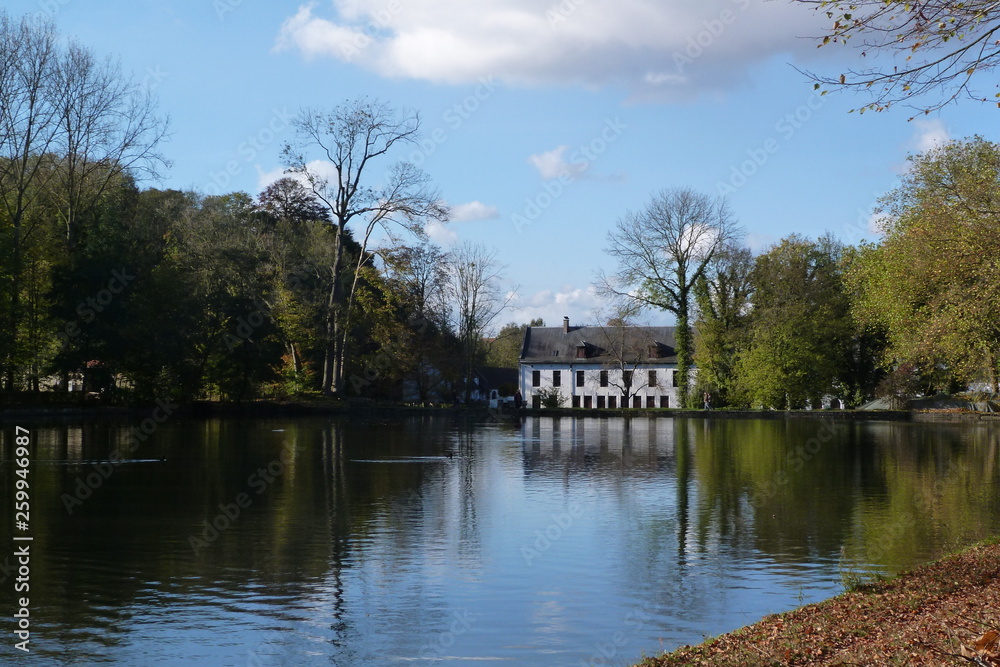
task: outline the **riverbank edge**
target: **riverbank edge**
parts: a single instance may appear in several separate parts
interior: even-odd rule
[[[695,665],[722,667],[743,667],[815,665],[920,665],[971,664],[960,657],[963,643],[969,645],[988,630],[1000,627],[997,611],[1000,600],[1000,536],[995,536],[888,578],[876,578],[829,599],[773,615],[729,633],[641,660],[632,667],[668,667]]]
[[[242,402],[197,401],[175,406],[173,411],[179,415],[198,418],[240,416],[265,417],[333,415],[367,417],[444,415],[466,415],[470,417],[498,420],[515,420],[521,416],[614,418],[627,417],[730,419],[827,419],[853,421],[974,422],[1000,420],[1000,414],[965,411],[931,410],[868,411],[852,410],[773,410],[716,409],[712,410],[665,408],[638,409],[524,408],[516,411],[510,408],[495,409],[484,407],[433,407],[380,403],[357,400],[308,399],[304,400],[262,400]],[[118,406],[96,403],[33,405],[23,404],[5,405],[0,401],[0,422],[104,418],[117,419],[148,416],[158,407],[155,403],[148,406]]]

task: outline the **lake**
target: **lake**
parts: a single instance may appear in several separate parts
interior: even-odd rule
[[[28,656],[24,664],[231,665],[629,665],[647,655],[737,628],[763,616],[836,595],[847,581],[908,567],[1000,532],[998,428],[989,424],[935,424],[808,419],[774,420],[526,417],[519,423],[476,422],[446,415],[395,419],[171,419],[138,432],[140,421],[31,425],[30,500],[30,657],[15,649],[16,571],[14,502],[17,477],[13,424],[0,427],[0,489],[4,551],[0,558],[0,605],[7,620],[0,662]]]

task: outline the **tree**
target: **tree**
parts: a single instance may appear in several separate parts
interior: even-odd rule
[[[484,334],[493,322],[507,307],[513,297],[513,291],[505,291],[501,284],[503,267],[496,261],[497,251],[478,245],[465,243],[451,252],[448,264],[450,281],[449,290],[457,312],[457,332],[463,351],[463,365],[465,385],[465,402],[469,400],[472,388],[473,371],[482,351]]]
[[[527,324],[518,324],[514,322],[510,322],[503,326],[495,338],[489,344],[487,351],[487,361],[488,365],[496,367],[517,369],[524,340],[524,335],[527,327],[541,327],[545,326],[543,318],[534,318]]]
[[[851,286],[857,294],[857,316],[867,325],[885,332],[888,340],[886,366],[910,363],[926,374],[937,368],[947,369],[947,378],[964,382],[986,380],[996,394],[1000,372],[1000,145],[978,137],[962,141],[955,141],[910,158],[911,168],[903,177],[902,184],[882,199],[883,240],[877,245],[863,246],[850,274]]]
[[[636,318],[642,307],[633,300],[621,299],[611,306],[610,315],[597,314],[598,321],[604,320],[605,324],[600,326],[602,334],[602,346],[608,346],[600,351],[609,358],[603,365],[608,372],[607,376],[609,385],[618,389],[622,398],[621,408],[628,408],[631,404],[637,388],[642,385],[642,379],[635,376],[637,370],[643,363],[650,347],[656,343],[644,333],[644,328],[636,325]]]
[[[860,109],[883,111],[902,101],[925,114],[938,109],[963,95],[982,101],[988,100],[971,87],[973,76],[979,72],[992,70],[1000,61],[1000,43],[995,36],[1000,27],[1000,5],[991,1],[921,0],[915,1],[893,0],[794,0],[812,6],[834,22],[819,46],[835,43],[845,44],[856,37],[862,57],[891,56],[869,67],[849,71],[834,78],[813,76],[817,87],[830,86],[870,92],[874,100]],[[939,92],[939,97],[917,104],[917,98]]]
[[[0,12],[0,148],[0,203],[4,217],[8,260],[4,276],[6,284],[3,291],[6,319],[0,332],[0,347],[3,351],[2,363],[7,389],[14,390],[17,363],[19,355],[19,329],[21,314],[21,278],[23,267],[23,246],[25,215],[42,191],[45,179],[53,172],[43,167],[57,144],[59,134],[58,109],[53,91],[58,58],[57,35],[52,21],[24,17],[18,22],[13,21],[4,10]]]
[[[57,150],[61,157],[50,186],[60,204],[60,216],[65,227],[67,241],[71,250],[77,242],[77,222],[80,216],[98,203],[105,191],[125,173],[134,179],[158,176],[158,168],[167,163],[155,149],[167,133],[167,123],[157,115],[155,98],[122,72],[119,64],[111,59],[99,61],[92,51],[74,42],[69,42],[54,75],[54,101],[59,117],[59,140]]]
[[[695,328],[695,362],[698,368],[697,385],[703,391],[711,392],[720,406],[728,405],[735,387],[737,354],[747,340],[753,290],[752,275],[754,260],[749,249],[734,244],[721,249],[695,284],[695,295],[698,313]]]
[[[328,208],[335,232],[334,255],[331,262],[331,287],[325,310],[325,331],[327,347],[324,359],[322,387],[326,394],[339,395],[343,387],[345,358],[355,289],[365,263],[371,259],[368,247],[375,229],[381,229],[392,239],[399,227],[419,237],[427,219],[446,220],[449,213],[437,193],[429,188],[429,177],[411,163],[399,162],[392,166],[379,186],[368,185],[369,168],[374,161],[387,155],[398,145],[417,141],[420,121],[415,113],[401,115],[384,103],[361,99],[343,104],[326,113],[314,110],[303,111],[292,123],[297,137],[283,149],[288,172],[302,177],[310,191]],[[361,247],[353,263],[348,267],[343,240],[350,224],[359,227],[355,235]],[[317,151],[324,161],[322,168],[306,160],[309,150]],[[346,280],[339,279],[346,267],[348,276]]]
[[[126,77],[113,61],[98,62],[93,53],[71,40],[64,46],[50,20],[28,16],[16,21],[0,10],[0,209],[0,240],[7,249],[5,267],[0,270],[6,284],[0,286],[6,320],[0,323],[0,347],[7,388],[14,388],[21,350],[22,300],[25,241],[54,214],[65,224],[69,251],[75,246],[77,222],[87,211],[104,205],[105,193],[146,173],[154,173],[162,159],[154,150],[167,125],[156,116],[154,100]],[[45,206],[46,216],[29,216],[33,207]]]
[[[283,177],[266,187],[258,196],[257,206],[263,212],[269,215],[276,221],[284,220],[296,223],[304,223],[310,221],[319,221],[330,222],[329,211],[318,199],[297,180],[287,177]]]
[[[840,267],[843,246],[829,235],[814,242],[793,234],[756,259],[752,275],[753,291],[750,333],[746,348],[739,353],[737,362],[738,388],[744,401],[753,406],[791,409],[836,391],[837,381],[855,330]]]
[[[689,189],[674,189],[658,192],[643,211],[636,213],[630,212],[616,222],[615,229],[608,234],[609,245],[607,252],[618,261],[617,271],[612,276],[598,275],[598,288],[606,294],[624,298],[636,304],[654,307],[675,314],[679,383],[679,394],[685,403],[689,400],[689,375],[693,354],[692,328],[690,319],[694,286],[718,252],[742,234],[724,200],[712,198]]]

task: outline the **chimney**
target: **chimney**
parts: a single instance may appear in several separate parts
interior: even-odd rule
[[[563,321],[563,329],[564,333],[569,333],[569,318],[568,316],[564,316]]]

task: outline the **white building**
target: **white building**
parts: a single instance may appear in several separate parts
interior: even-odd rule
[[[633,327],[595,326],[571,327],[568,318],[564,318],[563,327],[528,327],[525,332],[519,364],[519,387],[526,404],[531,407],[541,407],[542,393],[558,391],[562,396],[564,407],[609,409],[622,408],[680,407],[674,327]]]

